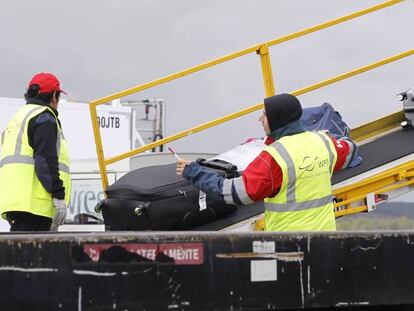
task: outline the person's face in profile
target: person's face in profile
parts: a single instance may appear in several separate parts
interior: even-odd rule
[[[260,121],[265,133],[267,136],[271,134],[270,131],[270,130],[267,117],[266,115],[266,111],[264,110],[263,109],[261,116],[260,114],[259,121]]]

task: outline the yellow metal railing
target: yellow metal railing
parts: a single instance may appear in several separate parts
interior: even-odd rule
[[[405,115],[403,110],[396,112],[378,119],[364,124],[358,127],[352,129],[350,136],[354,141],[359,142],[374,136],[378,134],[384,133],[384,132],[399,126],[401,122],[405,120]]]
[[[412,160],[365,179],[347,186],[342,187],[334,190],[333,194],[337,201],[334,206],[336,210],[334,215],[337,217],[359,213],[368,211],[367,200],[367,196],[370,192],[376,195],[380,195],[394,190],[403,188],[414,184],[414,162]],[[352,206],[352,204],[356,204],[358,206]]]
[[[97,120],[97,106],[141,91],[188,75],[234,59],[252,53],[256,53],[260,55],[261,64],[266,96],[270,96],[275,94],[275,90],[270,59],[269,48],[270,47],[332,26],[388,7],[404,1],[405,0],[391,0],[371,7],[297,32],[269,41],[254,46],[199,65],[128,89],[99,99],[94,100],[89,103],[92,123],[103,187],[104,191],[108,185],[108,181],[106,167],[111,164],[129,157],[151,149],[160,145],[168,143],[242,116],[263,108],[263,103],[261,103],[184,131],[111,158],[105,159],[103,149],[102,141]],[[414,50],[410,50],[405,52],[331,78],[295,91],[290,93],[297,96],[320,88],[367,71],[408,56],[413,54]]]

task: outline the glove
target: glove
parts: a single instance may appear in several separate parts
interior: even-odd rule
[[[56,198],[53,198],[53,204],[55,208],[56,212],[55,215],[52,220],[52,223],[50,231],[57,231],[59,226],[63,224],[64,224],[66,218],[67,206],[65,200],[61,200]]]

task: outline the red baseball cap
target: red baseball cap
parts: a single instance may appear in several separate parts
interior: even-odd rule
[[[44,72],[34,75],[29,84],[29,87],[35,84],[38,84],[40,88],[40,93],[51,93],[57,91],[59,91],[67,95],[65,91],[60,88],[60,83],[56,76],[50,73],[42,73]]]

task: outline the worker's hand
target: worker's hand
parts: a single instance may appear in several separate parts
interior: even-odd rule
[[[59,199],[53,198],[53,204],[55,208],[56,212],[55,215],[52,220],[52,223],[50,231],[58,231],[58,227],[63,224],[64,224],[66,218],[67,206],[65,200],[61,200]]]
[[[181,159],[177,161],[176,170],[177,175],[178,175],[182,176],[182,174],[186,165],[192,162],[190,161],[185,159]]]

